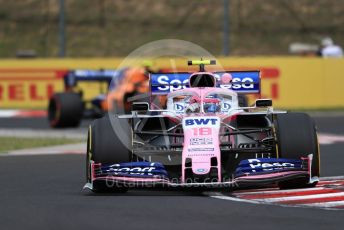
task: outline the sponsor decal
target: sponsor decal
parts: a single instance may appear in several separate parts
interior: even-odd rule
[[[188,151],[191,152],[200,152],[204,151],[209,152],[210,151],[214,151],[214,148],[189,148]]]
[[[242,160],[239,164],[236,170],[236,175],[248,174],[263,173],[269,173],[290,170],[297,170],[306,171],[307,169],[308,162],[303,160],[288,159],[280,158],[258,158],[256,159],[252,159]]]
[[[278,169],[289,168],[294,168],[295,166],[295,164],[288,162],[279,162],[263,163],[258,159],[248,159],[249,165],[252,169],[260,168],[264,170],[262,171]]]
[[[196,157],[200,156],[205,157],[211,157],[215,156],[215,154],[210,152],[202,153],[197,152],[195,153],[191,153],[187,154],[187,157]]]
[[[220,88],[231,89],[235,90],[236,88],[237,90],[244,89],[254,89],[254,79],[249,77],[245,77],[247,78],[233,78],[232,83],[233,84],[222,84],[221,83]],[[241,83],[236,83],[236,82],[240,82]]]
[[[206,172],[206,169],[200,168],[196,170],[197,172],[202,173]]]
[[[117,168],[116,165],[113,165],[111,166],[115,168],[110,168],[105,172],[114,172],[115,175],[121,173],[125,173],[139,175],[146,175],[144,174],[152,175],[152,173],[151,172],[157,168],[153,167],[146,167],[142,168],[140,167],[128,168],[130,167]]]
[[[133,175],[140,176],[144,175],[147,176],[151,176],[159,174],[166,174],[166,172],[162,164],[151,162],[133,162],[131,163],[127,163],[115,164],[103,166],[101,168],[102,173],[104,173],[114,175]]]
[[[190,128],[192,131],[192,135],[195,136],[209,136],[213,135],[213,129],[219,126],[219,118],[215,117],[201,118],[197,118],[193,117],[195,118],[185,118],[183,122],[183,126],[185,130],[185,128]]]
[[[191,138],[190,141],[190,145],[212,145],[213,143],[213,138]]]
[[[227,111],[231,108],[231,104],[224,102],[222,105],[222,111]]]
[[[121,173],[125,172],[130,174],[143,175],[146,173],[148,173],[148,175],[153,175],[149,172],[151,172],[156,168],[154,167],[147,167],[143,168],[139,167],[134,167],[136,168],[111,168],[105,171],[110,172],[115,172],[115,175],[117,172],[121,172]]]
[[[151,75],[151,90],[153,94],[167,94],[174,91],[186,88],[188,87],[188,81],[191,73],[157,73]],[[259,75],[259,71],[244,71],[242,72],[231,72],[232,78],[232,82],[229,84],[218,84],[217,88],[218,87],[227,89],[231,89],[238,92],[249,93],[260,93],[259,80],[260,82]],[[223,74],[229,74],[225,72],[218,72],[213,74],[220,79]]]
[[[184,108],[184,103],[174,103],[174,110],[177,112],[184,112],[185,106]]]
[[[170,75],[169,74],[167,75],[162,75],[157,77],[156,80],[158,85],[162,85],[157,87],[157,88],[159,91],[163,91],[172,92],[177,90],[186,88],[186,87],[188,83],[188,77],[184,76],[179,77],[172,79]]]
[[[39,64],[40,68],[24,68],[20,66],[16,68],[0,68],[0,103],[3,108],[46,108],[48,101],[55,92],[64,92],[64,77],[68,72],[67,67],[65,70],[58,67],[47,68],[43,67]],[[77,87],[84,92],[83,96],[85,100],[90,100],[103,92],[99,89],[105,89],[108,84],[104,82],[98,83],[102,87],[96,87],[88,82],[80,82]],[[101,73],[111,75],[115,74],[115,72],[106,70],[102,71],[84,71],[77,70],[77,73],[81,75],[77,77],[85,78],[89,76],[91,72],[95,74]]]
[[[5,69],[7,70],[0,69],[0,103],[2,107],[13,108],[20,108],[41,107],[46,107],[48,99],[50,98],[55,91],[63,91],[63,84],[62,75],[67,71],[36,69],[38,70],[31,70],[29,69],[25,70]]]
[[[185,124],[186,126],[203,125],[215,125],[217,124],[218,118],[187,118],[189,119],[185,119]]]

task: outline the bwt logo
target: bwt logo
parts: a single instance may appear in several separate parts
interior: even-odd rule
[[[218,120],[217,118],[194,118],[192,119],[187,119],[185,120],[185,124],[186,126],[199,125],[208,125],[208,124],[212,125],[216,125],[216,124]]]
[[[231,107],[231,104],[227,103],[223,103],[223,108],[222,106],[223,110],[224,110],[228,111]]]
[[[184,106],[183,105],[179,103],[175,103],[174,106],[175,111],[180,112],[184,111]]]

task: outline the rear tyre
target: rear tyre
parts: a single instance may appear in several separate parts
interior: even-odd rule
[[[117,117],[108,114],[102,118],[96,120],[90,125],[88,133],[88,140],[86,164],[86,168],[87,182],[91,182],[91,178],[90,161],[92,160],[96,163],[109,164],[113,164],[126,162],[130,162],[131,148],[132,143],[131,140],[131,129],[129,124],[126,120],[117,118]],[[102,182],[97,182],[93,184],[93,191],[98,192],[126,192],[127,188],[122,186],[110,183]],[[117,129],[115,133],[113,127]]]
[[[57,93],[52,96],[49,102],[48,111],[48,119],[51,127],[56,128],[74,127],[78,126],[81,120],[83,115],[84,107],[81,97],[78,93],[69,92],[67,93]]]
[[[302,157],[306,157],[310,154],[313,154],[313,158],[312,162],[311,169],[312,176],[320,176],[320,152],[317,137],[316,129],[314,121],[312,120],[310,116],[304,113],[287,113],[285,114],[276,114],[274,122],[277,141],[277,146],[278,156],[281,158],[300,159]],[[279,187],[283,189],[313,187],[317,184],[316,183],[308,184],[309,178],[290,180],[284,181],[279,183]]]

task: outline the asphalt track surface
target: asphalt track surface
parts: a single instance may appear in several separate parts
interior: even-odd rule
[[[21,128],[26,129],[24,128],[31,129],[50,129],[49,122],[48,124],[48,119],[42,118],[18,118],[12,117],[14,118],[0,118],[0,128]],[[92,120],[88,119],[82,121],[79,128],[80,130],[85,128],[90,124]]]
[[[127,229],[286,229],[343,229],[344,221],[344,211],[339,211],[308,208],[283,207],[272,205],[253,204],[230,201],[211,198],[200,193],[180,191],[163,191],[133,190],[124,195],[103,194],[98,195],[85,191],[81,191],[84,181],[84,156],[78,155],[52,155],[50,156],[9,156],[0,158],[0,179],[1,183],[0,196],[0,229]],[[321,145],[322,157],[322,176],[333,176],[344,175],[344,142],[330,145]],[[320,132],[339,134],[344,134],[344,117],[316,118]],[[48,128],[47,124],[44,119],[9,119],[0,119],[0,128],[5,127],[25,126],[29,128]],[[87,127],[87,120],[82,126]]]

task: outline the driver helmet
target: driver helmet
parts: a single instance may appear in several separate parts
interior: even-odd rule
[[[199,96],[192,96],[189,100],[189,105],[187,109],[187,113],[198,113],[200,111],[200,107],[201,99]]]
[[[204,111],[207,113],[214,113],[219,112],[221,107],[220,104],[220,100],[217,98],[205,98],[204,101]]]

